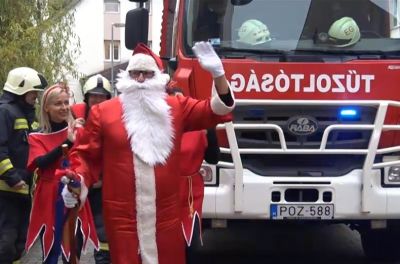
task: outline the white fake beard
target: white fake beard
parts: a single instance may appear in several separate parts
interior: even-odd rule
[[[132,152],[142,159],[146,163],[152,166],[165,163],[171,152],[173,145],[174,133],[172,125],[172,119],[169,106],[166,101],[167,94],[166,91],[166,86],[169,76],[165,74],[156,73],[154,77],[150,79],[146,79],[142,84],[130,78],[129,73],[125,71],[118,74],[119,78],[116,87],[121,92],[120,99],[123,110],[123,116],[122,118],[130,140]]]

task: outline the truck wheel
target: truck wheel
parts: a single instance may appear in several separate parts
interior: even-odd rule
[[[400,233],[398,229],[392,229],[369,229],[360,231],[362,245],[365,255],[369,258],[373,260],[386,261],[395,261],[400,260],[400,251],[398,247],[398,242],[400,238]]]

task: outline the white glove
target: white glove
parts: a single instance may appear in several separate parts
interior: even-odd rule
[[[78,201],[78,198],[75,197],[74,194],[69,191],[67,185],[65,185],[63,189],[61,194],[64,202],[65,207],[69,208],[73,208],[77,205]]]
[[[225,74],[221,59],[219,57],[214,50],[212,46],[209,42],[196,42],[192,49],[196,56],[199,60],[199,62],[203,69],[207,70],[208,71],[212,74],[213,78],[216,78],[221,76]]]

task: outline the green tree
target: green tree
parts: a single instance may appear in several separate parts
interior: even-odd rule
[[[67,72],[75,77],[79,76],[74,66],[74,61],[80,53],[79,37],[73,32],[75,7],[81,0],[0,0],[0,90],[2,89],[8,73],[8,71],[16,67],[28,66],[44,74],[50,84],[64,79]]]

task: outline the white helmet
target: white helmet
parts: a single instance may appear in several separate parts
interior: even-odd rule
[[[265,43],[269,41],[271,41],[270,32],[268,28],[265,24],[258,20],[254,19],[250,19],[250,20],[245,21],[241,26],[238,33],[239,39],[238,41],[241,42],[252,45],[255,45]]]
[[[106,78],[99,74],[96,75],[91,77],[86,81],[84,85],[83,90],[84,95],[89,94],[103,94],[108,96],[111,97],[112,90],[111,89],[111,85],[109,81]]]
[[[22,95],[30,91],[43,91],[48,84],[45,78],[39,73],[35,70],[31,68],[27,67],[20,67],[12,70],[8,73],[7,79],[5,84],[3,90],[18,95]]]
[[[359,27],[355,21],[350,17],[342,17],[342,18],[334,22],[331,26],[328,32],[329,39],[332,44],[337,47],[345,47],[353,45],[359,41],[361,36]]]

